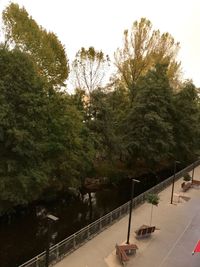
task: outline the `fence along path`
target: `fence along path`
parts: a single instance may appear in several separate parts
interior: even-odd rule
[[[50,248],[49,259],[50,264],[54,264],[62,259],[68,254],[77,249],[86,242],[91,239],[105,229],[123,217],[128,214],[129,210],[130,200],[128,202],[119,207],[102,217],[70,236],[58,243],[54,245]],[[133,208],[145,202],[147,194],[152,193],[158,193],[170,185],[173,179],[173,175],[168,178],[162,182],[151,188],[133,199]],[[20,267],[45,267],[45,251],[30,260],[19,266]],[[176,173],[175,177],[175,181],[182,177],[186,173],[190,171],[194,168],[200,165],[200,160],[196,161],[182,170]]]

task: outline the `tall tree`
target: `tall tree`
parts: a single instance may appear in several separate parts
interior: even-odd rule
[[[105,78],[107,67],[108,69],[109,63],[109,58],[106,54],[106,57],[103,52],[95,50],[94,47],[90,47],[86,49],[82,47],[77,53],[75,59],[72,64],[72,80],[76,88],[78,88],[86,91],[87,94],[91,94],[92,91],[102,86],[103,79]]]
[[[92,118],[88,123],[89,128],[96,134],[97,148],[99,155],[105,158],[109,157],[110,158],[116,153],[117,137],[116,139],[113,111],[109,102],[109,94],[103,90],[97,89],[91,93],[90,98],[90,110]]]
[[[3,11],[3,19],[6,42],[17,47],[18,49],[31,55],[32,59],[36,64],[38,68],[39,73],[44,76],[51,85],[55,86],[59,86],[64,85],[65,80],[67,79],[69,70],[65,50],[63,46],[54,33],[48,32],[36,23],[36,22],[27,12],[24,8],[20,8],[18,4],[12,3]]]
[[[179,93],[175,94],[174,97],[175,114],[174,117],[174,134],[176,143],[175,152],[176,157],[183,161],[186,160],[186,161],[196,157],[197,154],[199,154],[200,148],[199,142],[200,134],[199,126],[200,122],[200,118],[199,97],[197,89],[190,81],[186,81]]]
[[[115,64],[118,70],[118,75],[123,86],[129,90],[132,102],[136,92],[136,84],[139,78],[158,63],[162,64],[167,63],[168,65],[168,69],[167,71],[171,84],[176,85],[180,69],[180,64],[176,60],[176,55],[178,51],[179,47],[179,43],[176,43],[173,38],[169,33],[160,34],[160,30],[152,30],[152,25],[150,21],[145,18],[141,18],[140,22],[134,21],[130,34],[128,30],[124,30],[124,45],[122,49],[118,49],[115,54]]]
[[[0,200],[4,203],[21,204],[34,199],[40,194],[48,180],[48,163],[44,161],[41,151],[41,148],[44,141],[44,137],[47,136],[47,128],[46,111],[47,107],[46,94],[43,89],[43,83],[36,73],[33,65],[27,56],[16,50],[11,52],[4,49],[0,49],[0,99],[1,105],[0,115],[1,119],[0,124],[1,139],[0,144],[1,156],[0,165]]]
[[[70,96],[64,93],[55,91],[38,73],[36,68],[29,56],[17,50],[9,51],[2,47],[0,50],[0,153],[0,203],[0,213],[2,207],[28,203],[39,198],[47,188],[56,191],[63,189],[70,185],[77,185],[79,182],[80,173],[84,173],[91,165],[89,154],[91,148],[84,141],[86,140],[81,115],[72,103]]]
[[[137,92],[133,102],[133,106],[128,115],[124,126],[127,130],[127,135],[125,135],[125,141],[127,145],[127,149],[132,159],[145,162],[148,167],[152,167],[156,163],[164,159],[169,159],[173,150],[174,145],[172,121],[173,110],[172,99],[172,89],[170,88],[168,78],[166,73],[167,69],[167,65],[156,65],[155,69],[148,71],[148,73],[138,81]]]

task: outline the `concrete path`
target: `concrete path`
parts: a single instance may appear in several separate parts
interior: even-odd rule
[[[182,193],[180,189],[182,181],[182,179],[175,183],[175,188],[174,192],[189,197],[189,202],[182,199],[178,203],[178,197],[174,195],[174,204],[170,205],[171,187],[169,187],[160,193],[160,202],[158,206],[153,208],[153,219],[152,224],[159,228],[151,237],[140,240],[135,239],[135,230],[144,224],[149,224],[151,208],[150,204],[146,203],[141,205],[133,211],[132,218],[132,226],[130,239],[131,243],[135,243],[139,248],[135,256],[131,256],[129,261],[127,267],[135,266],[140,267],[195,267],[200,266],[200,253],[192,256],[192,252],[196,243],[200,238],[200,187],[189,189],[187,193]],[[128,220],[128,216],[126,216],[75,251],[71,254],[67,256],[60,262],[55,265],[57,267],[119,267],[121,266],[116,256],[114,247],[116,243],[120,244],[126,241]],[[200,167],[196,167],[194,175],[195,179],[200,180]]]

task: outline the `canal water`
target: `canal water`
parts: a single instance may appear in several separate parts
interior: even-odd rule
[[[91,202],[87,194],[82,197],[78,196],[62,196],[57,200],[48,204],[30,207],[30,209],[25,211],[21,210],[9,219],[1,217],[0,226],[0,238],[1,242],[0,247],[0,266],[5,267],[16,267],[45,250],[45,234],[46,228],[44,224],[44,220],[37,214],[41,214],[44,210],[58,217],[59,220],[54,227],[55,234],[53,236],[55,244],[82,228],[93,221],[126,202],[130,199],[130,180],[124,180],[117,186],[110,186],[99,191],[91,194]],[[173,173],[169,170],[157,174],[156,176],[153,174],[138,178],[142,181],[135,186],[135,196],[143,192],[170,176]]]

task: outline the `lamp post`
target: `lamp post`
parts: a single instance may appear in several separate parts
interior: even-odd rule
[[[195,167],[194,166],[194,162],[193,164],[192,177],[191,181],[193,185],[194,175],[194,171]]]
[[[175,181],[176,171],[177,163],[181,163],[178,161],[174,161],[174,171],[172,183],[172,189],[171,196],[171,200],[170,204],[173,204],[173,200],[174,186]]]
[[[49,214],[46,215],[47,223],[47,237],[46,256],[45,267],[48,267],[49,265],[49,258],[50,242],[50,236],[51,230],[50,232],[51,227],[51,223],[54,222],[58,221],[59,219],[59,218],[53,215]]]
[[[134,187],[135,183],[139,183],[141,181],[131,178],[132,182],[131,191],[131,197],[129,211],[129,218],[128,227],[127,242],[125,243],[129,244],[130,230],[131,224],[132,210],[132,206],[134,194]]]

